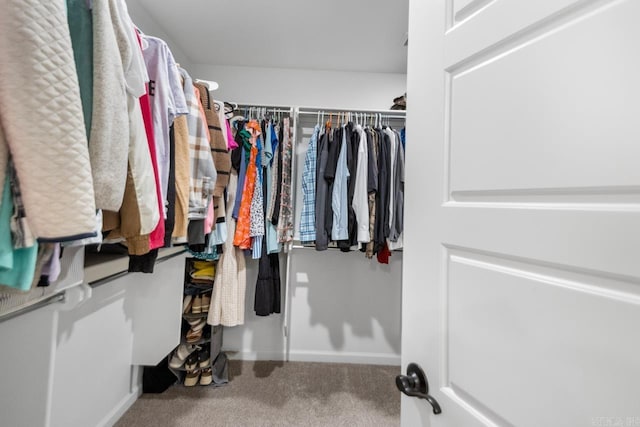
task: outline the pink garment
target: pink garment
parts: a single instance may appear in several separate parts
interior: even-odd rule
[[[204,221],[204,231],[205,235],[207,235],[211,232],[214,227],[215,222],[214,211],[213,201],[210,197],[209,200],[207,214]]]
[[[148,92],[139,98],[150,154],[153,168],[160,219],[154,229],[149,236],[149,249],[153,250],[164,246],[165,228],[165,214],[161,192],[159,173],[157,160],[156,145],[154,134],[149,95],[149,87],[147,83],[146,88]],[[139,35],[136,31],[136,35],[141,48],[141,40]]]
[[[227,135],[227,139],[228,143],[227,142],[228,147],[226,147],[230,150],[232,150],[239,147],[239,146],[235,140],[232,133],[229,121],[225,119]]]

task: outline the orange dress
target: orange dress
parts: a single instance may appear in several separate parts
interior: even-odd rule
[[[250,152],[250,158],[247,167],[246,176],[242,193],[242,197],[235,231],[233,244],[241,249],[251,249],[252,245],[252,241],[250,233],[251,202],[256,183],[257,173],[256,159],[258,151],[257,146],[252,146]]]

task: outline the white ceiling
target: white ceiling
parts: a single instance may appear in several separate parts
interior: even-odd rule
[[[408,27],[408,0],[181,0],[127,0],[139,4],[182,51],[191,63],[200,64],[352,71],[390,73],[406,73],[406,61],[407,49],[403,44]]]

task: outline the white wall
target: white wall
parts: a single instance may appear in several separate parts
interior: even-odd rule
[[[401,283],[402,253],[394,253],[388,265],[379,264],[375,259],[369,260],[360,252],[343,253],[335,249],[319,253],[310,248],[296,249],[292,257],[291,280],[291,309],[290,360],[309,361],[336,361],[352,363],[399,364],[401,337]]]
[[[163,40],[168,44],[175,59],[181,66],[187,69],[191,67],[191,61],[178,45],[172,41],[166,30],[151,17],[144,7],[134,0],[127,0],[126,4],[131,17],[136,26],[146,34],[152,36],[157,37]]]
[[[224,350],[238,352],[230,356],[248,359],[284,359],[288,348],[291,360],[400,364],[401,281],[402,254],[394,254],[389,266],[379,265],[376,260],[367,260],[362,253],[343,254],[334,249],[320,253],[310,249],[293,249],[290,268],[291,289],[289,333],[290,337],[287,344],[283,332],[285,321],[283,314],[260,318],[253,313],[254,290],[257,273],[257,262],[248,261],[246,320],[245,326],[224,329]],[[221,88],[213,94],[218,99],[245,103],[290,106],[308,106],[330,108],[387,109],[391,106],[393,98],[405,92],[406,76],[398,74],[341,72],[286,69],[217,66],[195,64],[189,70],[193,77],[217,81]],[[284,298],[285,268],[283,264],[281,271]],[[287,255],[281,253],[282,265]]]
[[[256,104],[355,109],[389,109],[393,103],[393,99],[405,93],[406,89],[406,74],[348,72],[275,68],[263,68],[232,66],[217,66],[202,64],[192,64],[189,70],[191,77],[217,81],[221,86],[213,95],[219,100]]]

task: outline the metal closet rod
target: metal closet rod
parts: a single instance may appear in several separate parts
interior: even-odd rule
[[[286,113],[290,114],[293,112],[290,110],[280,109],[276,109],[265,107],[247,107],[246,109],[250,109],[251,108],[256,109],[265,108],[267,113],[274,113],[272,112],[281,113]],[[239,105],[237,111],[241,111],[245,109],[245,108],[240,106]]]
[[[406,115],[406,110],[377,110],[355,109],[343,109],[321,108],[313,108],[305,107],[299,109],[298,113],[305,115],[317,114],[323,112],[326,114],[337,113],[355,113],[362,114],[360,113],[371,114],[379,114],[391,116],[399,118],[404,118]]]
[[[279,106],[272,106],[256,104],[230,103],[230,104],[237,105],[237,110],[240,111],[246,109],[265,109],[269,112],[285,113],[292,114],[293,112],[293,107]]]

